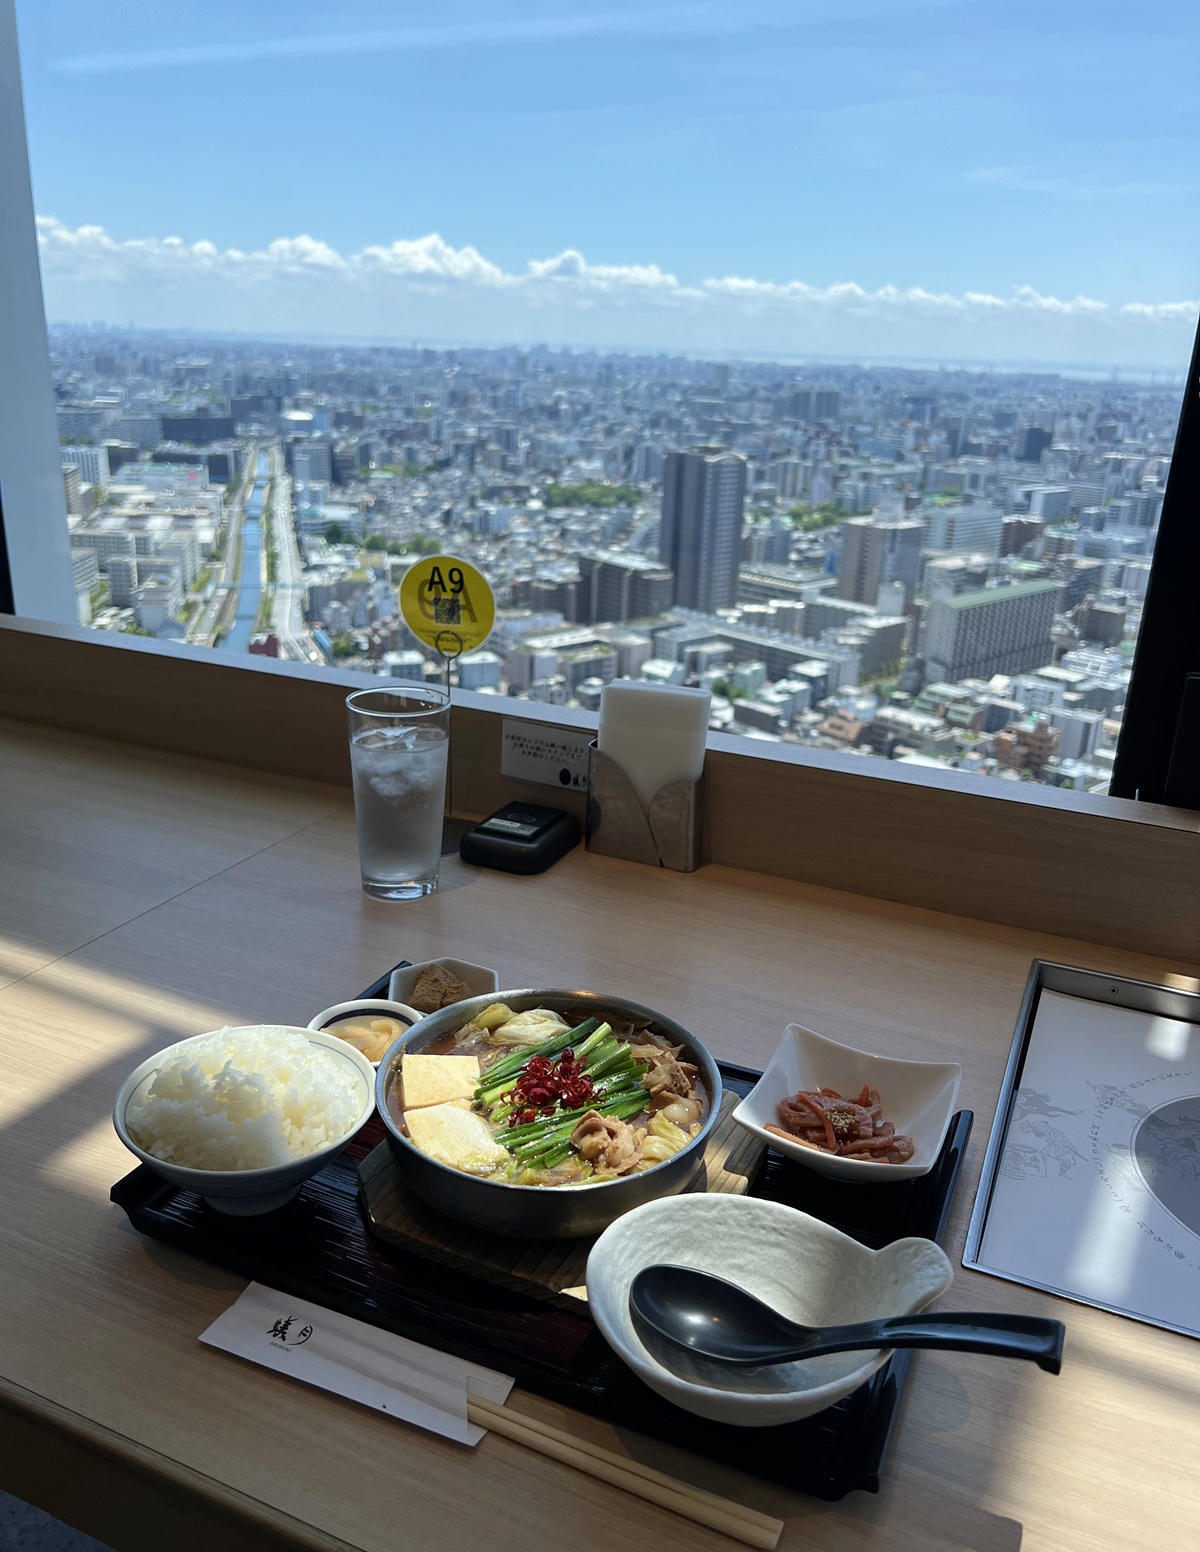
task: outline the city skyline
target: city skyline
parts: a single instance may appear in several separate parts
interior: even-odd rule
[[[1173,387],[1052,376],[769,364],[553,351],[252,344],[92,329],[54,331],[52,356],[78,618],[97,627],[422,682],[440,671],[397,614],[397,587],[421,554],[459,554],[490,579],[498,610],[487,646],[458,660],[460,687],[521,701],[594,710],[613,676],[711,689],[711,727],[751,737],[987,776],[1104,791],[1112,768],[1179,417]]]
[[[1176,370],[1186,367],[1200,298],[1200,232],[1187,42],[1200,40],[1200,15],[1175,2],[1135,16],[1113,0],[1039,7],[1030,0],[856,0],[850,5],[749,0],[735,8],[690,0],[647,7],[616,0],[579,9],[557,0],[527,0],[498,16],[480,0],[449,0],[432,24],[371,0],[348,0],[334,29],[316,0],[213,3],[199,37],[181,13],[117,0],[101,13],[77,0],[19,4],[30,149],[51,318],[132,320],[143,326],[492,344],[541,341],[580,348]]]

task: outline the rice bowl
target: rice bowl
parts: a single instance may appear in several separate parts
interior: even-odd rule
[[[123,1083],[114,1107],[114,1125],[122,1141],[144,1162],[177,1184],[198,1192],[217,1210],[241,1214],[264,1212],[284,1203],[369,1119],[373,1106],[373,1070],[361,1053],[333,1035],[286,1026],[253,1026],[218,1030],[174,1045],[143,1062]]]
[[[131,1136],[143,1149],[163,1161],[204,1170],[249,1170],[281,1164],[310,1155],[348,1131],[358,1110],[358,1087],[351,1069],[285,1026],[262,1026],[235,1031],[227,1028],[177,1046],[127,1108],[125,1119]]]

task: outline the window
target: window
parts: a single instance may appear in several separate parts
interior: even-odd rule
[[[502,609],[493,641],[458,665],[463,687],[589,709],[615,674],[708,686],[716,725],[747,736],[1080,790],[1108,790],[1148,593],[1164,632],[1142,643],[1141,723],[1171,729],[1183,671],[1167,581],[1152,571],[1196,316],[1194,201],[1175,197],[1195,150],[1179,131],[1200,17],[1181,4],[1148,19],[1108,0],[1049,8],[1005,0],[954,8],[876,0],[861,13],[763,0],[737,6],[462,2],[419,20],[367,0],[331,12],[310,2],[206,6],[202,41],[186,8],[17,0],[62,490],[73,608],[93,627],[419,679],[432,668],[397,616],[396,585],[413,556],[445,550],[471,558],[492,580]],[[1130,776],[1127,740],[1118,788],[1162,797],[1162,784]],[[7,492],[26,436],[0,469]]]

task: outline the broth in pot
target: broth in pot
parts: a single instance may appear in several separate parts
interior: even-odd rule
[[[566,1187],[615,1179],[647,1171],[673,1157],[698,1135],[708,1115],[711,1101],[696,1065],[684,1059],[684,1046],[671,1044],[648,1027],[597,1012],[574,1020],[572,1013],[536,1008],[517,1013],[495,1002],[458,1029],[403,1057],[385,1097],[389,1115],[413,1145],[439,1162],[500,1184]]]

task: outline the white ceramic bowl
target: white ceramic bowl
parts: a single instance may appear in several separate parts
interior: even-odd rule
[[[932,1168],[942,1147],[958,1098],[962,1073],[959,1064],[901,1060],[863,1052],[793,1023],[789,1027],[754,1090],[733,1110],[733,1120],[783,1154],[822,1175],[842,1181],[879,1183],[923,1176]],[[915,1151],[910,1161],[900,1165],[838,1156],[803,1146],[766,1130],[766,1122],[779,1126],[778,1102],[802,1089],[830,1088],[852,1098],[866,1084],[879,1091],[884,1119],[894,1122],[896,1133],[912,1137]]]
[[[421,972],[436,964],[468,986],[468,997],[491,994],[499,990],[500,981],[497,971],[453,958],[437,958],[397,969],[392,973],[389,990],[390,999],[411,1005],[411,995]]]
[[[270,1212],[294,1198],[305,1180],[320,1170],[369,1119],[374,1109],[374,1069],[362,1054],[334,1035],[287,1026],[249,1026],[228,1030],[233,1035],[264,1027],[305,1035],[312,1044],[331,1051],[349,1063],[360,1081],[361,1101],[355,1122],[343,1136],[319,1151],[287,1163],[240,1171],[198,1170],[163,1161],[142,1149],[131,1137],[126,1124],[126,1112],[136,1092],[149,1082],[166,1060],[191,1040],[180,1041],[156,1053],[134,1069],[121,1086],[114,1105],[113,1120],[119,1138],[135,1156],[175,1184],[200,1194],[211,1207],[228,1215],[249,1216]]]
[[[310,1032],[324,1030],[329,1024],[352,1015],[375,1016],[385,1016],[404,1021],[408,1028],[425,1016],[405,1003],[378,998],[347,1000],[327,1008],[310,1020],[307,1027]],[[376,1069],[380,1063],[372,1061],[371,1066]]]
[[[842,1353],[776,1366],[737,1368],[694,1357],[654,1338],[652,1351],[635,1328],[629,1308],[629,1290],[635,1275],[649,1265],[664,1263],[699,1269],[737,1284],[793,1320],[812,1325],[831,1325],[916,1313],[949,1287],[954,1273],[946,1256],[932,1241],[910,1237],[873,1252],[822,1221],[785,1206],[755,1198],[697,1193],[654,1200],[620,1217],[599,1237],[588,1258],[586,1278],[590,1309],[598,1327],[619,1356],[655,1392],[689,1412],[715,1421],[750,1427],[787,1423],[815,1414],[849,1395],[889,1359],[891,1349]]]

